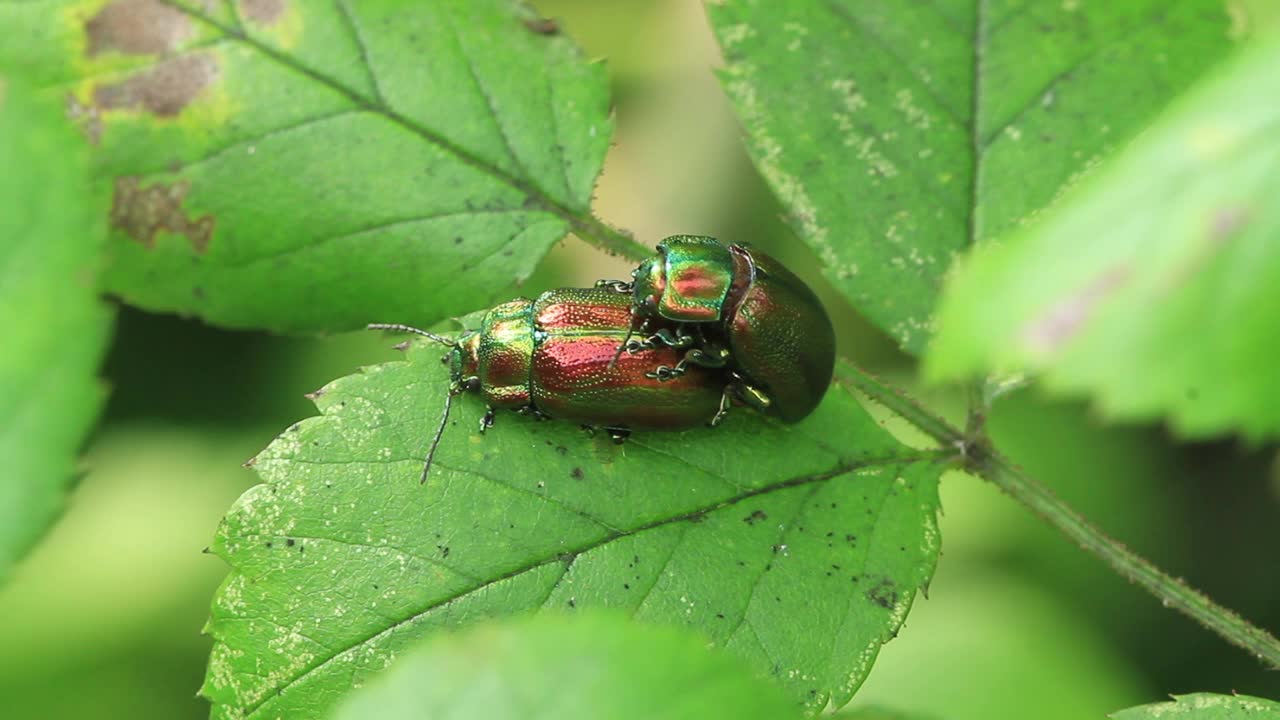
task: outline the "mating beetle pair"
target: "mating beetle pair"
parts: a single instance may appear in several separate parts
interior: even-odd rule
[[[423,471],[424,482],[446,422],[453,397],[464,392],[481,392],[489,405],[480,430],[492,425],[495,410],[502,408],[604,428],[618,442],[634,429],[679,430],[702,424],[717,425],[735,400],[788,422],[798,421],[816,408],[830,381],[834,363],[834,334],[831,322],[814,293],[792,273],[764,253],[698,236],[672,236],[658,244],[658,254],[635,269],[632,282],[602,281],[595,287],[551,290],[533,300],[519,299],[498,305],[484,314],[479,328],[455,340],[403,325],[373,324],[369,328],[413,332],[450,346],[451,389]]]

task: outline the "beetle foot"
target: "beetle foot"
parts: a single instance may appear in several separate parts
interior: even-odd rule
[[[648,340],[631,339],[624,344],[623,349],[629,354],[636,354],[643,351],[653,349],[654,345]]]
[[[625,442],[627,438],[631,435],[631,431],[629,428],[621,427],[604,427],[605,430],[614,444],[620,445]]]
[[[480,420],[479,427],[480,432],[483,433],[493,426],[495,419],[495,413],[493,407],[488,407],[485,413]]]
[[[646,372],[645,377],[658,380],[664,382],[672,380],[682,375],[686,372],[685,368],[679,365],[672,367],[660,365],[654,371]]]

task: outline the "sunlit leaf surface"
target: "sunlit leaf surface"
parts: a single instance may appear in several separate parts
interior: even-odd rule
[[[611,132],[604,67],[586,62],[568,38],[532,27],[533,11],[508,0],[219,1],[135,0],[55,0],[35,3],[0,3],[0,63],[13,60],[34,71],[47,93],[67,99],[93,149],[95,172],[114,189],[108,289],[143,308],[194,314],[217,324],[298,331],[350,329],[379,318],[426,325],[504,298],[587,210]]]
[[[1143,129],[1166,104],[1246,32],[1248,18],[1219,0],[1098,2],[1013,0],[938,0],[922,3],[852,0],[724,0],[707,6],[725,58],[724,85],[740,117],[755,164],[787,210],[792,228],[819,254],[835,287],[910,352],[921,353],[931,332],[931,317],[942,276],[960,250],[1018,226],[1052,201],[1060,189]]]
[[[1272,98],[1280,96],[1280,42],[1273,41],[1253,49],[1190,97],[1041,224],[966,262],[939,310],[940,333],[927,364],[933,377],[956,377],[983,371],[1029,370],[1041,372],[1044,385],[1058,391],[1092,393],[1105,413],[1131,420],[1166,416],[1182,433],[1201,436],[1239,428],[1254,436],[1280,434],[1280,376],[1274,359],[1280,319],[1280,111]]]
[[[1116,712],[1109,716],[1115,720],[1155,720],[1169,718],[1184,720],[1259,720],[1280,717],[1280,703],[1265,699],[1242,695],[1229,696],[1206,693],[1196,693],[1187,695],[1175,696],[1174,701],[1149,704]]]

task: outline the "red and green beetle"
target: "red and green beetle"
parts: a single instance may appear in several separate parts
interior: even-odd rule
[[[481,393],[489,406],[480,424],[482,432],[493,424],[495,410],[505,408],[542,418],[553,417],[604,429],[619,443],[634,429],[675,430],[719,423],[735,399],[790,423],[805,417],[816,407],[829,383],[834,361],[834,337],[828,317],[811,289],[770,257],[740,245],[723,245],[710,238],[677,235],[659,244],[659,255],[636,268],[633,284],[604,280],[594,288],[569,288],[547,291],[533,300],[519,298],[494,307],[483,315],[478,329],[453,339],[404,325],[372,324],[369,328],[415,333],[449,346],[450,388],[441,420],[430,446],[422,474],[424,483],[455,397],[464,392]]]
[[[422,475],[424,482],[455,396],[467,391],[481,393],[489,406],[480,424],[482,432],[493,424],[495,411],[506,408],[541,418],[553,417],[603,429],[616,441],[622,441],[634,429],[675,430],[720,422],[739,390],[734,380],[716,368],[694,368],[676,378],[658,379],[650,373],[654,367],[679,362],[680,350],[655,345],[615,359],[616,349],[629,334],[632,312],[629,296],[604,288],[568,288],[545,292],[533,300],[517,299],[496,306],[483,315],[479,328],[455,340],[405,325],[373,324],[369,328],[417,333],[452,348],[443,360],[450,366],[451,384],[443,415],[431,444]]]
[[[604,281],[601,285],[632,294],[633,326],[645,339],[628,341],[623,348],[628,353],[663,346],[686,350],[678,364],[657,366],[651,373],[658,379],[678,377],[696,367],[725,367],[739,379],[745,400],[787,422],[795,422],[810,414],[824,396],[834,371],[835,337],[831,321],[815,293],[787,268],[766,254],[740,244],[723,244],[711,237],[680,235],[666,238],[657,246],[658,254],[635,269],[632,284]]]

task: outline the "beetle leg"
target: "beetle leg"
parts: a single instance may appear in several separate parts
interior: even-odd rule
[[[686,370],[682,362],[673,367],[664,365],[660,365],[654,370],[645,373],[645,377],[658,380],[663,382],[671,380],[683,374]]]
[[[613,443],[620,445],[632,434],[629,428],[617,426],[606,426],[605,429]]]
[[[763,413],[769,410],[772,404],[771,398],[762,390],[749,384],[737,373],[732,373],[735,380],[730,386],[738,397],[746,404]]]
[[[491,407],[487,407],[485,412],[480,421],[480,432],[483,433],[493,425],[495,421],[495,410]]]
[[[660,366],[653,371],[646,373],[646,377],[663,381],[671,380],[686,373],[689,365],[693,365],[709,368],[722,368],[727,364],[730,354],[728,350],[723,348],[715,348],[709,351],[699,348],[695,348],[688,351],[675,367]]]
[[[734,386],[732,383],[726,385],[722,393],[718,409],[716,413],[706,425],[713,428],[718,426],[722,421],[728,412],[731,405],[731,398],[734,393]]]
[[[653,347],[660,343],[672,348],[681,349],[691,346],[697,340],[694,336],[687,333],[680,327],[674,334],[669,328],[662,328],[657,331],[646,340]]]
[[[595,283],[596,288],[608,289],[621,294],[630,294],[633,290],[633,284],[625,281],[615,280],[600,280]]]

